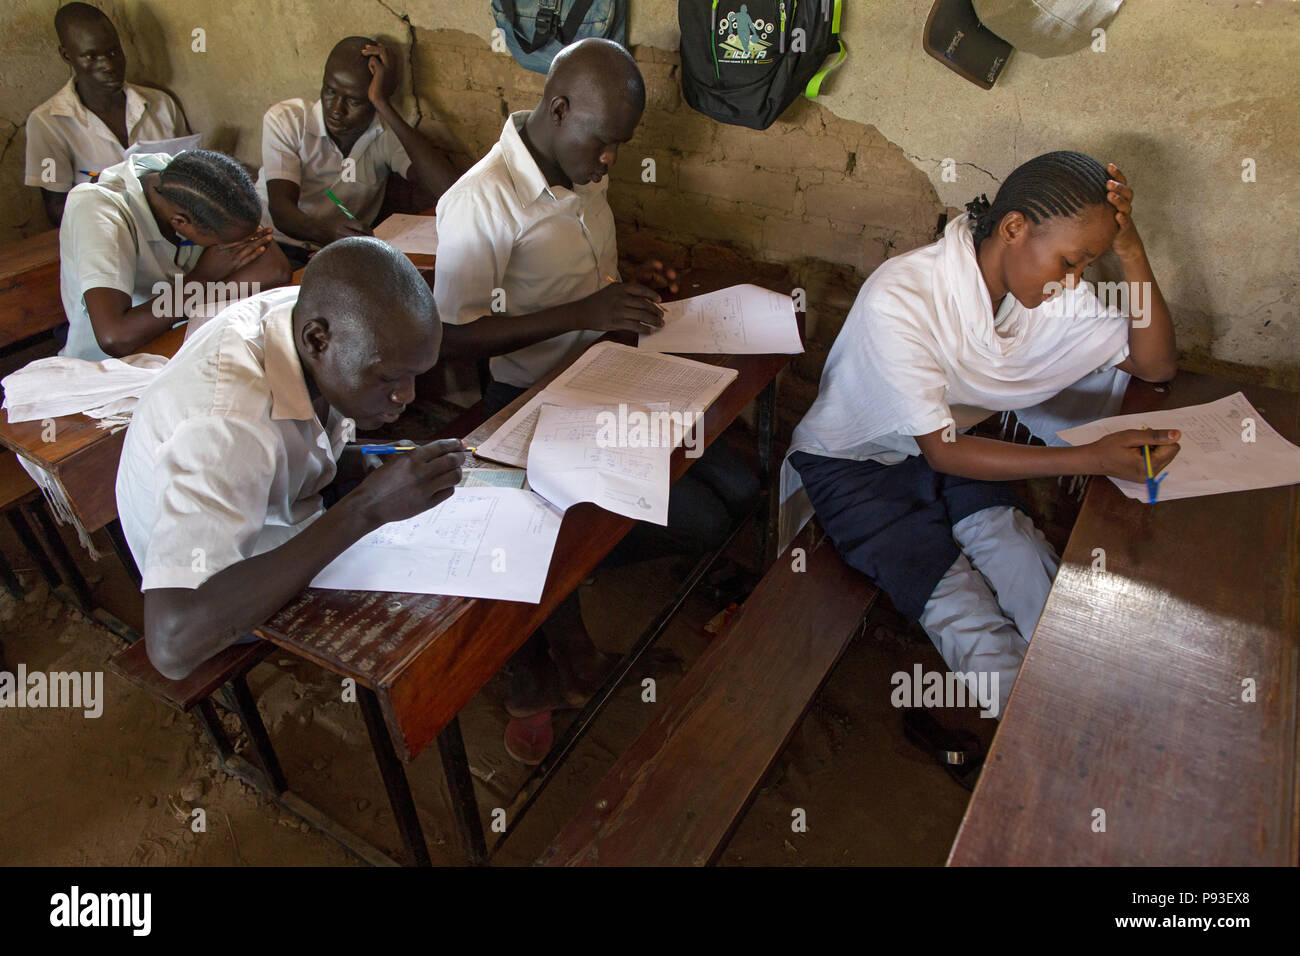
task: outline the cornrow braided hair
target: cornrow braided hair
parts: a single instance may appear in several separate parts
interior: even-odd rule
[[[185,211],[197,226],[209,232],[220,233],[232,226],[248,224],[254,227],[261,221],[261,205],[252,181],[242,166],[227,155],[207,150],[195,149],[182,151],[161,171],[157,190],[159,194]]]
[[[976,246],[991,234],[1007,213],[1018,210],[1035,224],[1054,217],[1074,215],[1086,206],[1107,204],[1109,174],[1103,165],[1088,155],[1071,151],[1055,151],[1038,156],[1017,167],[1000,186],[992,204],[982,195],[966,204],[967,212],[971,215],[973,240]]]

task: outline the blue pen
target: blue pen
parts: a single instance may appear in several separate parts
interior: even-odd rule
[[[352,452],[358,452],[362,454],[384,455],[397,454],[416,450],[417,445],[377,444],[371,445],[351,443],[345,446],[345,451]]]
[[[1158,487],[1161,481],[1163,481],[1167,474],[1162,475],[1158,478],[1154,476],[1150,456],[1149,445],[1143,445],[1143,449],[1145,458],[1148,475],[1146,481],[1148,493],[1149,504],[1156,504],[1158,495]]]

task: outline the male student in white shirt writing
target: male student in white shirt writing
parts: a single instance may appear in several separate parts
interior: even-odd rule
[[[414,397],[414,379],[437,362],[441,335],[432,293],[405,255],[375,239],[356,237],[331,245],[308,264],[301,285],[261,293],[223,311],[193,337],[142,395],[124,444],[115,491],[123,529],[141,571],[147,648],[151,662],[165,676],[179,680],[224,648],[239,641],[306,586],[318,572],[361,537],[388,522],[408,518],[446,500],[459,480],[463,456],[459,440],[435,442],[389,460],[325,511],[320,493],[339,475],[338,459],[350,434],[392,424]]]
[[[406,121],[390,102],[396,85],[397,53],[390,44],[363,37],[347,37],[335,45],[326,62],[319,101],[310,104],[299,97],[271,106],[264,118],[259,190],[266,196],[268,223],[275,226],[275,237],[295,265],[304,263],[310,250],[343,237],[369,234],[382,204],[389,172],[412,179],[436,198],[456,179],[456,170],[446,155]]]
[[[165,92],[125,82],[126,60],[116,29],[106,15],[86,3],[70,3],[60,7],[54,18],[61,58],[71,67],[74,76],[53,96],[32,111],[26,122],[26,185],[39,188],[50,224],[59,227],[68,192],[78,184],[92,181],[100,172],[123,161],[126,149],[135,143],[165,140],[186,135],[186,125],[175,102]]]
[[[619,281],[614,219],[606,198],[607,176],[621,147],[633,137],[645,105],[645,84],[632,55],[613,41],[589,38],[565,48],[553,60],[538,107],[508,116],[500,138],[487,155],[450,188],[438,204],[439,246],[435,291],[443,327],[445,356],[491,358],[485,410],[495,413],[552,370],[569,362],[605,332],[647,333],[663,326],[658,294],[647,286]],[[525,763],[538,763],[550,747],[550,709],[579,701],[598,687],[607,663],[587,635],[576,594],[569,597],[543,627],[546,640],[534,640],[518,654],[505,709],[516,719],[506,731],[506,750]],[[719,545],[737,519],[752,510],[758,492],[756,477],[719,441],[673,486],[667,530],[641,524],[624,541],[641,536],[632,550],[643,558],[662,552],[703,552]]]

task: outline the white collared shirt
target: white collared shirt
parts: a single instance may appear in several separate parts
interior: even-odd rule
[[[74,80],[70,79],[59,91],[31,112],[26,123],[26,156],[25,185],[65,194],[77,184],[85,183],[125,158],[125,149],[101,119],[84,105],[77,94]],[[184,136],[188,131],[173,99],[163,91],[127,83],[125,115],[129,145]],[[44,179],[47,159],[53,160],[51,182]]]
[[[324,429],[315,415],[293,338],[292,313],[300,288],[286,287],[254,295],[224,310],[183,346],[142,395],[126,435],[116,483],[118,512],[126,538],[143,576],[142,590],[170,587],[195,588],[220,570],[284,544],[323,512],[320,492],[335,476],[337,459],[356,429],[353,422],[332,409]]]
[[[108,287],[131,295],[132,307],[153,298],[157,282],[173,283],[177,275],[190,272],[204,249],[191,243],[177,247],[163,237],[144,194],[140,175],[165,168],[172,157],[164,153],[138,154],[102,172],[97,182],[78,185],[68,195],[60,230],[60,283],[63,306],[69,322],[68,340],[59,354],[98,362],[108,357],[96,338],[84,300],[87,289]]]
[[[349,152],[349,164],[326,130],[320,100],[310,105],[302,98],[293,98],[274,105],[266,112],[263,123],[262,152],[263,162],[256,185],[265,210],[263,224],[274,227],[269,212],[266,184],[275,178],[299,185],[298,207],[309,216],[322,218],[334,214],[338,209],[325,193],[331,191],[356,219],[370,225],[381,208],[389,171],[406,177],[412,163],[396,134],[376,115]],[[276,241],[301,246],[309,243],[283,234],[277,229],[274,234]]]
[[[617,277],[618,263],[614,219],[606,198],[608,176],[596,184],[575,185],[574,190],[549,185],[520,137],[519,127],[528,113],[523,110],[508,117],[498,143],[442,196],[437,206],[439,242],[434,292],[441,321],[451,324],[465,324],[495,312],[526,318],[528,314],[584,298],[607,284],[606,276]],[[517,387],[528,387],[603,334],[585,330],[570,332],[491,359],[492,378]]]

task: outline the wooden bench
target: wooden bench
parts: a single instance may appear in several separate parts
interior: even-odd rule
[[[139,639],[108,660],[109,669],[127,681],[184,713],[193,712],[215,748],[224,768],[270,796],[278,795],[287,789],[283,773],[246,680],[246,673],[271,652],[274,646],[263,640],[228,647],[201,665],[183,680],[170,680],[156,670],[148,658],[145,640]],[[223,695],[223,702],[242,722],[261,766],[258,773],[250,772],[253,768],[236,755],[211,699],[219,692]]]
[[[577,816],[569,822],[540,858],[543,865],[707,865],[716,859],[770,767],[774,763],[872,605],[878,590],[865,576],[845,564],[829,540],[809,526],[767,572],[726,631],[707,648],[644,731],[604,777]],[[794,571],[794,548],[805,549],[806,569]]]
[[[4,513],[21,545],[29,554],[52,592],[59,586],[61,580],[67,584],[81,610],[89,614],[92,604],[90,589],[74,559],[67,549],[45,507],[37,486],[20,464],[16,454],[0,449],[0,513]],[[21,595],[21,588],[7,561],[0,554],[0,577],[6,589],[16,596]]]
[[[67,320],[62,305],[59,278],[59,253],[58,230],[51,230],[0,246],[0,352],[66,324]]]

